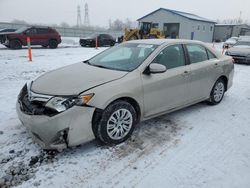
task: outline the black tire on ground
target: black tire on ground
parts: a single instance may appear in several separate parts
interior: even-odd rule
[[[211,105],[215,105],[219,104],[222,100],[224,96],[224,94],[226,90],[226,84],[224,80],[220,78],[219,78],[214,85],[210,94],[210,99],[208,100],[208,104]]]
[[[10,48],[10,45],[5,45],[5,47]]]
[[[115,42],[114,41],[110,41],[110,46],[114,46],[115,44]]]
[[[21,49],[22,47],[22,43],[18,40],[11,40],[10,43],[10,45],[9,45],[11,49]]]
[[[129,103],[125,101],[119,100],[109,105],[104,111],[99,121],[96,126],[97,126],[96,130],[92,131],[97,131],[95,134],[102,143],[110,145],[118,144],[123,142],[128,139],[131,135],[135,127],[135,125],[137,121],[137,115],[135,110],[133,106]],[[112,117],[116,117],[115,120],[120,120],[118,121],[113,121]],[[111,129],[110,126],[114,126]],[[114,133],[118,133],[117,135]],[[111,134],[112,136],[109,135]]]
[[[59,43],[55,40],[50,40],[49,43],[49,48],[53,49],[57,48],[58,44]]]

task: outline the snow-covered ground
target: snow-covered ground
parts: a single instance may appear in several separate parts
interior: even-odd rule
[[[131,139],[120,145],[112,147],[100,146],[94,141],[78,147],[68,149],[56,155],[44,154],[38,145],[33,144],[29,134],[19,121],[15,111],[15,104],[17,96],[22,86],[28,81],[50,70],[87,59],[105,49],[82,48],[71,42],[65,42],[56,50],[38,48],[33,49],[33,63],[28,62],[27,55],[27,49],[19,50],[9,50],[0,45],[0,182],[5,178],[15,179],[9,182],[20,187],[144,187],[199,188],[201,187],[246,188],[250,187],[250,78],[250,66],[242,65],[235,65],[235,75],[233,87],[227,92],[223,101],[218,106],[208,106],[203,103],[141,123],[137,128]]]

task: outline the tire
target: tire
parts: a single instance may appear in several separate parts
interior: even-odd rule
[[[47,48],[49,46],[47,45],[42,45],[43,48]]]
[[[21,49],[22,47],[22,43],[18,40],[11,40],[10,43],[10,45],[9,45],[11,49]]]
[[[59,43],[55,40],[50,40],[49,43],[49,48],[53,49],[57,48],[58,44]]]
[[[224,96],[224,94],[226,90],[226,85],[224,80],[220,78],[221,79],[218,79],[214,85],[210,94],[210,100],[209,98],[208,104],[212,105],[216,105],[220,103],[222,100]]]
[[[100,120],[97,125],[96,134],[98,138],[102,143],[110,145],[114,145],[119,144],[127,140],[131,135],[134,129],[135,125],[137,121],[137,115],[135,110],[133,106],[129,103],[125,101],[116,101],[108,106],[104,111]]]
[[[5,45],[5,47],[10,48],[10,45]]]
[[[110,47],[114,46],[115,44],[115,42],[114,41],[110,41]]]

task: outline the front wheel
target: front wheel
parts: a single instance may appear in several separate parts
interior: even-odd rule
[[[11,40],[10,43],[10,48],[13,49],[21,49],[22,47],[22,43],[18,40]]]
[[[210,98],[208,102],[209,104],[214,105],[219,104],[222,100],[223,99],[226,88],[224,80],[220,78],[221,79],[218,79],[214,85],[212,90],[210,94]]]
[[[104,111],[102,115],[102,117],[97,126],[97,135],[98,139],[104,143],[109,145],[122,143],[130,137],[134,129],[135,125],[137,121],[137,115],[135,110],[133,106],[129,103],[125,101],[116,101],[107,107]]]

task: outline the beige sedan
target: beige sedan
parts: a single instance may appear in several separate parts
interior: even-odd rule
[[[61,150],[67,147],[78,145],[96,138],[101,142],[107,144],[119,144],[129,138],[138,122],[180,109],[202,101],[206,101],[213,105],[220,103],[225,93],[232,85],[234,70],[232,58],[222,55],[202,42],[183,40],[170,40],[152,39],[126,42],[108,49],[89,60],[61,68],[47,73],[35,80],[25,85],[18,96],[17,107],[17,112],[20,120],[30,131],[35,141],[45,149],[56,149]]]

